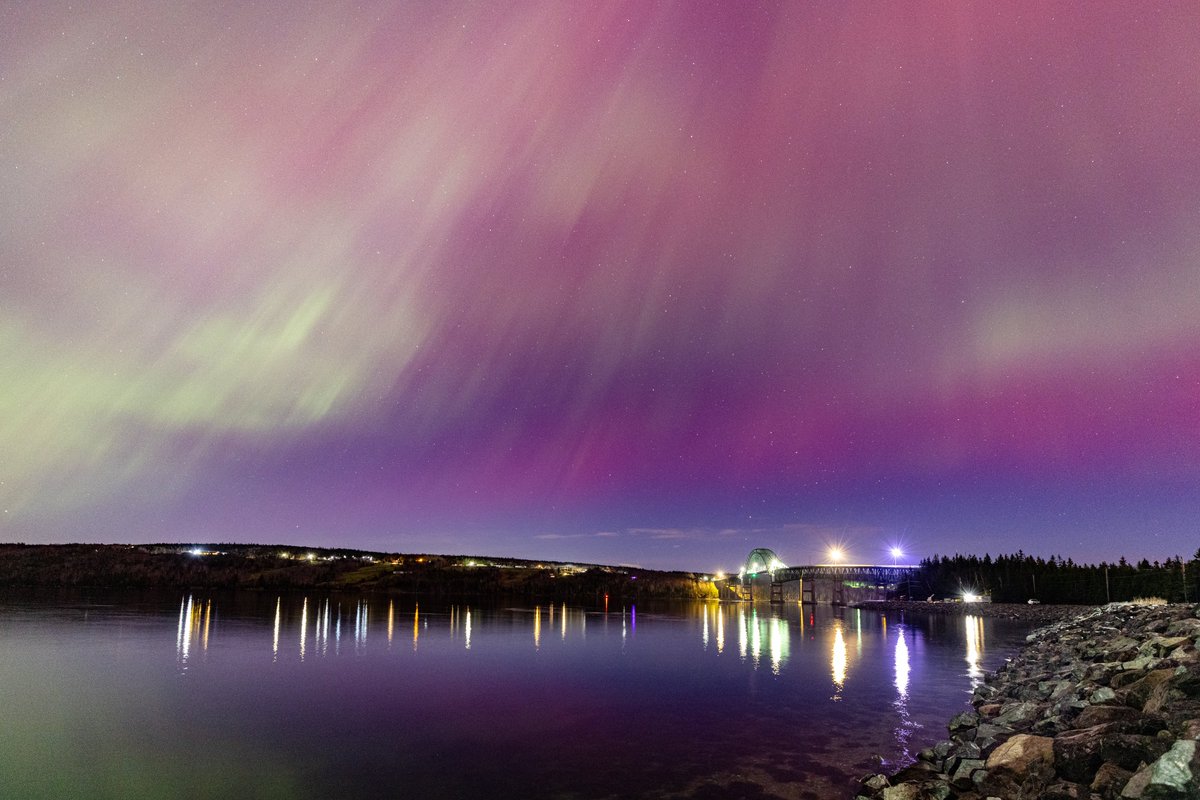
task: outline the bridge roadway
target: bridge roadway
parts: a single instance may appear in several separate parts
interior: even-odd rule
[[[774,582],[782,583],[806,579],[827,578],[889,584],[901,582],[917,571],[918,567],[909,565],[813,565],[784,567],[768,570]]]
[[[833,603],[844,604],[844,586],[847,581],[870,583],[879,586],[896,585],[909,579],[920,568],[914,565],[886,565],[840,564],[809,565],[788,567],[781,562],[773,551],[765,548],[757,548],[752,550],[738,576],[728,579],[728,583],[741,597],[750,577],[749,599],[753,599],[752,581],[764,572],[771,576],[771,602],[783,602],[783,584],[799,581],[801,585],[801,603],[806,599],[815,602],[815,582],[819,579],[829,580],[833,585]]]

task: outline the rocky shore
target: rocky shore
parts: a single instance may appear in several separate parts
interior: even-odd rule
[[[971,702],[974,709],[955,716],[949,723],[949,738],[920,753],[918,761],[894,775],[874,774],[863,779],[859,800],[1026,800],[1034,798],[1087,800],[1200,798],[1200,651],[1200,606],[1121,603],[1093,609],[1033,632],[1023,651],[976,687]]]
[[[1027,621],[1039,625],[1045,625],[1077,616],[1092,606],[1035,604],[938,602],[912,601],[864,601],[853,606],[876,611],[897,611],[931,615],[972,615],[991,618],[1001,618]]]

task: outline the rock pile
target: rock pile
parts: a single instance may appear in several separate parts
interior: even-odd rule
[[[950,738],[920,753],[917,762],[892,776],[872,775],[863,780],[859,800],[976,800],[1079,799],[1086,800],[1200,798],[1200,608],[1192,605],[1144,605],[1111,604],[1031,633],[1024,650],[975,689],[971,702],[974,710],[958,714],[948,723]]]

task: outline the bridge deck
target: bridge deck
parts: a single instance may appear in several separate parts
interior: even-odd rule
[[[911,565],[805,565],[778,568],[770,572],[773,583],[779,583],[818,578],[839,578],[847,580],[859,579],[892,583],[903,580],[915,573],[919,568]]]

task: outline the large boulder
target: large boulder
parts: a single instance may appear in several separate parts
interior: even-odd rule
[[[1003,725],[1017,729],[1023,729],[1028,727],[1041,716],[1042,709],[1037,703],[1028,701],[1005,704],[1001,709],[1000,713],[994,720],[994,724]]]
[[[996,748],[986,760],[986,780],[981,788],[984,792],[1016,800],[1041,797],[1044,790],[1054,777],[1054,742],[1053,738],[1024,734],[1016,734]]]
[[[1102,737],[1100,756],[1105,762],[1110,762],[1126,770],[1135,771],[1142,765],[1152,763],[1171,747],[1172,743],[1156,736],[1142,735],[1131,733],[1113,733]]]
[[[1101,724],[1134,720],[1142,716],[1140,710],[1125,706],[1104,705],[1102,706],[1090,706],[1082,710],[1073,723],[1079,728],[1086,728]]]
[[[1054,760],[1056,772],[1067,780],[1079,783],[1090,783],[1102,761],[1103,730],[1105,726],[1096,726],[1091,728],[1069,731],[1058,735],[1053,741]]]
[[[1168,752],[1132,776],[1122,791],[1121,797],[1139,800],[1194,800],[1200,797],[1200,766],[1197,762],[1197,742],[1193,740],[1177,740]]]
[[[1127,686],[1122,693],[1122,698],[1128,706],[1151,713],[1159,711],[1166,703],[1172,680],[1176,677],[1175,669],[1159,669],[1150,672],[1135,682]]]

